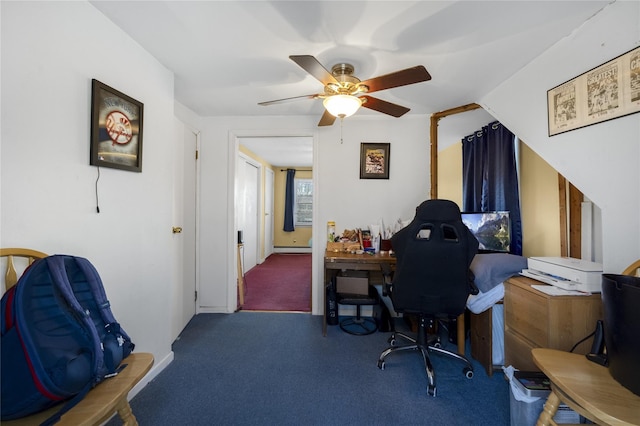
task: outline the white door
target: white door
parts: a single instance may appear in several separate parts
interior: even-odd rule
[[[266,167],[265,172],[264,217],[264,245],[265,252],[264,257],[266,258],[273,253],[274,243],[273,241],[274,229],[273,202],[274,198],[274,171]]]
[[[176,266],[175,275],[171,280],[176,284],[172,287],[171,302],[171,339],[175,340],[190,320],[195,315],[196,273],[196,195],[197,168],[196,164],[197,136],[193,131],[180,122],[175,137],[174,157],[173,218],[173,246]]]
[[[196,211],[197,213],[197,188],[198,162],[197,158],[198,144],[198,135],[190,129],[185,128],[184,135],[184,177],[183,190],[184,196],[183,239],[183,299],[182,321],[185,326],[195,314],[196,304],[196,244],[197,222]]]
[[[259,168],[241,156],[238,164],[240,165],[238,209],[238,229],[243,231],[244,251],[244,272],[248,271],[256,265],[258,260],[259,237],[258,228],[258,224]]]

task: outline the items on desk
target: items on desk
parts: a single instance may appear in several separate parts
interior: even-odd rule
[[[336,221],[327,221],[327,250],[332,252],[365,253],[374,254],[382,252],[387,253],[392,253],[391,238],[398,231],[406,226],[410,222],[399,219],[391,226],[385,226],[383,218],[376,224],[370,224],[368,229],[345,229],[340,236],[336,234]]]
[[[345,229],[341,236],[333,236],[335,233],[335,222],[328,222],[328,227],[327,231],[329,240],[333,237],[333,241],[327,241],[327,250],[335,252],[350,252],[354,253],[362,248],[358,230],[353,230]]]
[[[330,221],[328,222],[327,223],[327,228],[328,242],[335,242],[336,232],[335,227],[335,223],[334,221]]]

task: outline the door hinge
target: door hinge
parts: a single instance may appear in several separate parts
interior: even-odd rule
[[[197,291],[193,292],[195,293],[195,297],[194,301],[197,301],[198,297],[198,292]]]
[[[199,152],[197,149],[195,152],[195,159],[198,160],[199,158]]]

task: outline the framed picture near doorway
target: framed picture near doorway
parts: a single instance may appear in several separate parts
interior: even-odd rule
[[[141,172],[143,115],[143,104],[121,92],[93,79],[92,84],[91,129],[90,165],[101,166],[137,172]]]
[[[360,162],[360,179],[389,179],[389,167],[390,143],[361,143]]]

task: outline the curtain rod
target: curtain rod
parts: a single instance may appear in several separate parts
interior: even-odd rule
[[[293,170],[300,171],[312,171],[312,168],[293,168]],[[280,169],[281,172],[289,170],[290,169]]]

